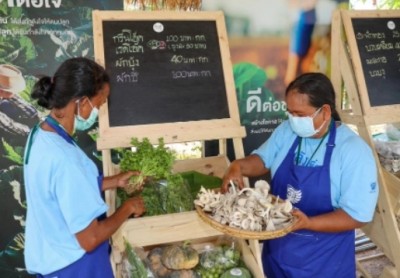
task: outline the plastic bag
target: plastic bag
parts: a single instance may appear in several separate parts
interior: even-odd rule
[[[228,240],[224,239],[224,240],[217,241],[215,245],[206,245],[202,251],[200,255],[200,263],[197,268],[197,272],[201,274],[202,277],[218,277],[222,275],[226,270],[230,269],[239,265],[241,256],[240,251],[235,240]]]
[[[125,246],[125,250],[122,257],[121,266],[121,278],[154,278],[154,276],[144,263],[141,257],[143,257],[144,251],[141,247],[133,247],[128,241],[124,239]]]
[[[385,132],[373,136],[373,139],[376,151],[377,151],[381,165],[387,170],[395,173],[400,171],[400,130],[392,124],[386,124],[385,128]]]

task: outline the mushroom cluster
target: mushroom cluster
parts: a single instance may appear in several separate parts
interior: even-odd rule
[[[251,231],[272,231],[284,228],[292,222],[293,217],[291,213],[292,205],[289,200],[284,200],[269,194],[270,186],[265,180],[259,180],[255,183],[254,188],[247,188],[237,191],[234,186],[230,187],[228,192],[224,194],[206,189],[202,187],[199,192],[197,198],[194,202],[212,217],[216,221],[224,225]]]

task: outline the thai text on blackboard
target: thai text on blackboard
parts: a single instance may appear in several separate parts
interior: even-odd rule
[[[218,119],[229,118],[229,113],[223,69],[216,25],[214,21],[172,21],[143,20],[141,21],[103,21],[103,31],[105,66],[111,77],[111,92],[108,104],[110,126],[120,126],[179,122]]]
[[[400,18],[353,18],[352,22],[359,52],[365,80],[367,88],[370,105],[371,107],[378,106],[400,104]]]

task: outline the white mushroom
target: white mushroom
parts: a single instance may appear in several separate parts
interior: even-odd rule
[[[235,188],[231,187],[227,193],[223,194],[217,193],[212,190],[208,190],[202,187],[199,192],[195,204],[201,207],[205,211],[209,212],[214,220],[224,225],[241,229],[255,231],[260,231],[264,230],[271,231],[287,226],[292,220],[291,209],[292,211],[292,205],[290,201],[280,199],[279,196],[275,197],[269,194],[269,184],[265,181],[256,181],[255,188],[244,188],[238,192]]]

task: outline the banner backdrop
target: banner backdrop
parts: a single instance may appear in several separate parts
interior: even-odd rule
[[[267,140],[275,128],[286,119],[286,105],[284,101],[285,87],[297,76],[301,73],[315,71],[330,75],[330,39],[331,17],[334,10],[340,6],[345,8],[348,4],[348,0],[287,0],[283,1],[269,0],[251,0],[244,2],[240,0],[203,0],[202,5],[203,10],[210,10],[219,9],[224,11],[228,34],[237,96],[238,100],[241,123],[246,128],[247,136],[243,140],[245,155],[249,154]],[[218,146],[216,142],[207,142],[205,151],[207,155],[215,155],[218,151]],[[230,142],[228,142],[229,154],[230,159],[234,158]]]
[[[91,15],[92,9],[123,10],[123,0],[0,0],[0,199],[0,212],[2,216],[0,234],[0,277],[21,277],[28,276],[24,269],[23,253],[24,241],[24,224],[26,209],[22,172],[22,161],[24,145],[29,131],[45,112],[41,110],[31,102],[30,93],[39,74],[52,75],[61,62],[70,57],[79,56],[93,57],[93,44]],[[202,10],[224,10],[230,44],[230,50],[233,63],[233,71],[242,125],[246,128],[247,136],[244,140],[245,154],[249,153],[267,139],[278,124],[285,119],[284,91],[287,83],[294,76],[288,74],[291,41],[296,38],[300,41],[309,41],[303,47],[298,60],[294,60],[295,74],[308,71],[319,71],[329,74],[330,22],[331,13],[341,0],[289,0],[285,1],[267,0],[202,0]],[[97,130],[92,130],[88,133],[78,134],[78,142],[90,157],[101,167],[93,140]],[[306,37],[296,37],[296,27],[300,18],[314,26],[305,33]],[[310,11],[311,17],[303,17],[305,13]],[[137,2],[126,0],[126,4]]]
[[[28,133],[45,112],[41,110],[32,103],[30,97],[31,90],[39,75],[43,74],[51,77],[62,61],[71,57],[82,56],[93,58],[92,17],[92,9],[107,10],[123,10],[123,2],[114,0],[0,0],[0,201],[1,228],[0,233],[0,277],[23,277],[28,276],[24,268],[23,252],[24,244],[24,223],[26,211],[26,205],[23,186],[22,165],[23,152]],[[100,166],[94,142],[91,136],[93,132],[78,134],[78,141],[81,146]]]

